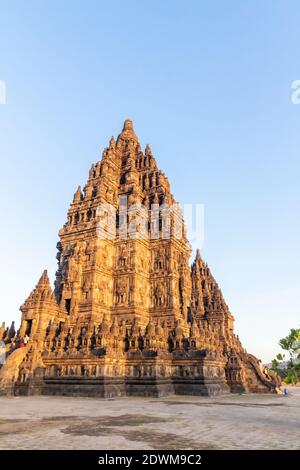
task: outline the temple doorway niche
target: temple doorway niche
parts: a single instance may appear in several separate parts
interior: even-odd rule
[[[67,298],[66,300],[65,298],[65,308],[67,312],[68,316],[70,314],[71,306],[71,298]]]
[[[29,337],[31,333],[32,327],[32,320],[25,320],[26,326],[25,331],[25,335],[27,335]]]

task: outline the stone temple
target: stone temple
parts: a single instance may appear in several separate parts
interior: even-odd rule
[[[171,192],[168,178],[159,169],[149,146],[143,152],[130,120],[126,120],[122,131],[116,141],[112,137],[108,148],[104,149],[101,161],[91,166],[88,179],[83,191],[78,186],[68,212],[67,222],[59,232],[57,261],[59,262],[53,291],[46,270],[21,308],[22,315],[20,329],[0,327],[0,339],[5,346],[6,360],[0,370],[0,392],[4,394],[27,395],[35,394],[93,396],[159,396],[171,394],[210,395],[232,392],[276,392],[278,381],[266,373],[259,360],[245,351],[233,329],[233,317],[209,268],[198,252],[191,266],[189,260],[191,253],[181,213]]]

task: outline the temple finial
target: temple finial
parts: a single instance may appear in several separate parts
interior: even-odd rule
[[[112,136],[109,142],[109,147],[110,149],[114,149],[116,144],[114,137],[115,136]]]
[[[45,269],[42,274],[38,282],[37,286],[48,285],[50,286],[50,283],[47,270]]]
[[[123,129],[123,131],[129,130],[133,130],[133,124],[132,120],[128,119],[127,118],[124,122]]]
[[[79,185],[74,195],[74,196],[73,202],[75,203],[76,202],[80,202],[82,199],[81,185],[80,187]]]
[[[137,142],[138,142],[138,140],[133,128],[133,124],[132,120],[128,119],[127,118],[124,122],[123,128],[121,133],[118,138],[118,140],[121,139],[126,141],[130,141],[131,140]]]
[[[152,156],[152,152],[150,147],[148,143],[145,148],[145,155],[148,156]]]

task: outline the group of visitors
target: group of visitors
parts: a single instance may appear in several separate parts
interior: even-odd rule
[[[25,334],[25,336],[21,338],[17,335],[16,334],[14,338],[12,338],[11,343],[11,349],[15,350],[13,349],[23,348],[28,344],[29,338],[28,334]]]

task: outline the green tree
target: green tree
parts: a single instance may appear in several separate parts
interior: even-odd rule
[[[278,354],[272,362],[272,369],[276,371],[284,379],[285,383],[292,383],[296,384],[298,382],[300,375],[300,329],[291,329],[289,334],[285,338],[280,339],[279,344],[283,350],[288,351],[289,355],[289,364],[287,368],[283,369],[279,363],[286,357],[282,354]]]
[[[281,348],[288,351],[290,355],[291,360],[295,360],[300,358],[300,329],[291,329],[289,335],[281,339],[280,338],[279,344]]]

